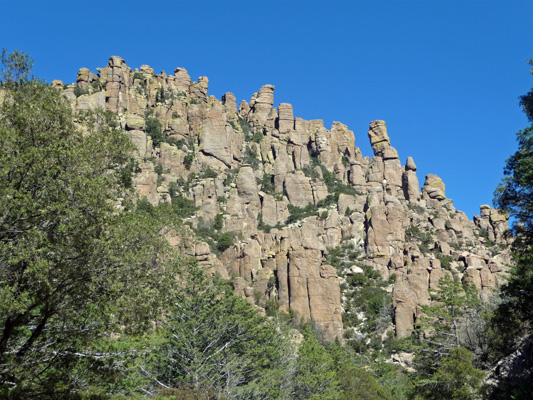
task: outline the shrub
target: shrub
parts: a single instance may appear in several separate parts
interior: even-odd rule
[[[274,176],[270,174],[264,173],[262,178],[261,179],[257,178],[256,180],[258,185],[261,185],[261,190],[266,193],[269,194],[274,194],[275,190],[275,188],[273,180]]]
[[[307,167],[305,167],[301,170],[303,171],[305,176],[312,179],[313,180],[319,179],[320,177],[319,173],[313,168]]]
[[[176,215],[182,218],[192,217],[197,211],[199,209],[195,205],[194,201],[186,198],[181,195],[176,195],[173,197],[171,196],[172,209]]]
[[[74,89],[74,93],[76,97],[80,97],[81,96],[89,93],[88,90],[80,88],[76,83],[76,85]]]
[[[346,167],[350,167],[350,162],[347,156],[346,155],[342,155],[342,160],[341,160],[344,166]]]
[[[210,167],[209,167],[203,172],[202,177],[202,178],[206,179],[207,178],[216,178],[218,175],[218,173]]]
[[[419,205],[411,203],[408,204],[408,209],[409,209],[415,213],[420,215],[424,213],[425,212],[425,208]]]
[[[217,244],[217,249],[221,252],[223,252],[234,244],[234,237],[233,233],[229,232],[225,232],[218,237]]]
[[[164,173],[164,169],[162,164],[157,164],[154,169],[154,171],[159,177]]]
[[[264,136],[260,131],[258,131],[254,133],[250,139],[250,141],[257,143],[260,143],[262,140]]]
[[[217,214],[214,220],[213,228],[216,230],[219,230],[223,228],[224,221],[222,212],[221,214],[220,212],[219,214]]]
[[[249,137],[249,136],[251,133],[251,129],[249,123],[243,118],[239,116],[239,124],[243,132],[245,138]]]
[[[132,188],[133,179],[133,174],[141,172],[141,170],[137,161],[132,161],[129,163],[120,170],[120,181],[124,186],[126,188]]]
[[[161,122],[156,118],[150,117],[146,119],[145,129],[146,134],[150,136],[153,142],[154,146],[158,145],[165,140],[162,130]]]
[[[291,204],[288,204],[288,209],[290,214],[286,222],[288,224],[294,223],[307,217],[317,215],[317,208],[314,204],[310,203],[308,205],[302,208],[302,207],[295,206]]]
[[[185,169],[190,170],[193,161],[195,156],[194,153],[189,153],[185,156],[184,161]]]
[[[98,78],[90,84],[94,92],[98,91],[102,90],[101,89],[100,85],[101,83],[99,78]]]
[[[179,187],[178,183],[176,182],[171,182],[169,185],[169,195],[171,198],[171,199],[177,196],[178,195]]]
[[[254,152],[250,146],[246,146],[245,152],[242,161],[245,164],[250,164],[253,168],[257,168],[260,164],[261,163],[257,156],[256,152]]]
[[[432,234],[429,232],[422,232],[418,226],[414,225],[405,230],[406,238],[409,241],[413,241],[417,242],[420,250],[423,254],[427,254],[432,246],[434,245],[434,240]]]
[[[437,252],[436,255],[437,259],[439,259],[441,263],[441,267],[448,270],[451,270],[451,263],[454,259],[453,257],[449,255],[445,255],[440,252]]]
[[[155,215],[155,207],[150,203],[146,197],[142,197],[137,204],[137,211],[144,212],[145,212],[151,215]]]

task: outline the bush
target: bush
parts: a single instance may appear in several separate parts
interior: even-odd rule
[[[435,243],[432,234],[429,232],[422,232],[418,226],[413,225],[405,230],[406,238],[407,241],[413,241],[417,242],[420,250],[423,254],[427,254]]]
[[[154,172],[159,176],[160,176],[164,173],[164,169],[162,164],[157,164],[154,169]]]
[[[242,161],[244,164],[248,164],[252,166],[253,168],[257,168],[260,164],[261,163],[257,156],[256,152],[253,151],[250,146],[247,145],[245,151]]]
[[[197,211],[199,209],[195,205],[194,201],[186,198],[181,195],[178,195],[174,197],[171,196],[172,209],[176,215],[182,218],[192,217]]]
[[[264,136],[261,132],[258,131],[254,133],[250,139],[251,142],[260,143],[262,140]]]
[[[150,117],[146,119],[145,129],[147,135],[151,137],[154,146],[158,145],[165,140],[162,130],[162,126],[160,122],[157,118]]]
[[[251,133],[251,129],[249,123],[243,118],[239,116],[239,120],[238,121],[241,128],[244,134],[244,137],[247,138]]]
[[[90,84],[94,92],[100,91],[101,89],[100,85],[101,85],[100,79],[98,78]]]
[[[201,176],[203,179],[212,178],[216,178],[218,177],[218,173],[210,167],[208,167],[203,173]]]
[[[150,203],[146,197],[143,197],[137,204],[137,211],[141,212],[145,212],[153,216],[155,215],[155,207]]]
[[[133,180],[133,174],[141,172],[141,170],[137,161],[131,161],[123,167],[120,171],[120,181],[126,189],[132,188]]]
[[[274,182],[273,180],[274,176],[270,174],[264,173],[262,178],[261,179],[257,178],[256,180],[258,185],[260,185],[262,191],[268,194],[274,194],[275,190]]]
[[[85,95],[89,93],[88,90],[84,89],[82,89],[76,84],[75,88],[74,89],[74,93],[76,97],[81,97],[79,96]]]
[[[392,400],[393,398],[389,392],[379,384],[371,374],[364,369],[351,366],[347,368],[342,368],[337,374],[337,378],[340,383],[341,391],[340,400],[362,399],[367,400]]]
[[[288,208],[290,215],[285,222],[288,224],[294,223],[307,217],[317,215],[317,208],[314,204],[310,203],[308,205],[302,208],[302,207],[295,206],[291,204],[288,204]]]
[[[439,259],[441,263],[441,267],[448,270],[451,270],[451,263],[454,259],[453,257],[449,255],[445,255],[440,252],[437,252],[436,255],[437,259]]]
[[[185,169],[190,170],[193,161],[195,156],[194,153],[189,153],[185,156],[184,161]]]
[[[223,215],[224,214],[221,213],[217,214],[214,220],[213,228],[216,230],[219,230],[223,228],[224,222]]]
[[[221,252],[223,252],[234,244],[234,235],[230,232],[225,232],[218,237],[217,244],[217,249]]]

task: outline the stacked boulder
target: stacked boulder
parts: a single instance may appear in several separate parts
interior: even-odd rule
[[[154,205],[170,201],[170,186],[178,187],[179,195],[195,203],[199,211],[188,219],[192,228],[211,223],[221,214],[223,219],[221,232],[234,232],[238,240],[221,254],[200,241],[191,251],[203,264],[226,277],[234,275],[235,292],[261,307],[274,300],[282,311],[292,310],[298,320],[311,321],[326,340],[342,339],[344,303],[340,288],[344,275],[354,271],[341,271],[326,263],[327,253],[349,241],[361,255],[361,263],[379,272],[391,285],[395,332],[398,337],[408,336],[420,315],[420,305],[430,303],[429,290],[437,288],[441,277],[454,274],[479,288],[482,297],[487,298],[500,282],[510,260],[507,235],[507,216],[485,205],[472,222],[446,198],[445,185],[437,175],[427,175],[421,191],[415,161],[410,156],[402,166],[397,150],[393,147],[384,121],[371,121],[368,134],[374,157],[364,157],[355,145],[355,136],[344,123],[336,122],[327,130],[321,120],[307,121],[295,116],[293,106],[284,102],[274,107],[274,85],[265,85],[247,101],[238,102],[232,93],[225,93],[220,100],[208,95],[208,79],[202,76],[194,83],[184,68],[176,68],[174,75],[156,74],[148,65],[134,71],[119,57],[111,57],[107,66],[95,74],[85,69],[79,70],[77,83],[63,87],[61,82],[53,83],[70,99],[75,112],[102,107],[116,114],[135,145],[139,171],[134,175],[133,184],[138,194]]]

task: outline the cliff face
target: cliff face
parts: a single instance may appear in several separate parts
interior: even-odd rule
[[[197,211],[186,219],[194,228],[211,227],[218,221],[220,232],[236,232],[237,241],[219,255],[206,243],[198,242],[193,250],[201,264],[210,266],[226,277],[237,275],[234,284],[236,293],[261,306],[275,302],[284,311],[293,310],[297,318],[312,322],[327,340],[344,337],[343,312],[355,312],[349,292],[355,290],[352,278],[369,270],[376,271],[390,284],[384,289],[392,295],[393,318],[395,333],[400,337],[408,335],[419,313],[419,305],[429,303],[429,289],[437,287],[439,278],[452,272],[479,288],[480,296],[487,298],[498,284],[510,259],[506,238],[507,216],[488,206],[481,206],[480,213],[472,222],[446,198],[445,185],[437,175],[427,175],[421,190],[416,166],[411,157],[402,165],[396,149],[392,148],[384,120],[371,122],[367,133],[375,156],[364,158],[355,144],[354,133],[341,123],[336,122],[327,130],[320,119],[307,121],[294,116],[293,106],[283,103],[274,108],[274,85],[264,85],[248,102],[242,101],[238,106],[234,94],[226,93],[220,101],[208,94],[208,78],[201,77],[194,83],[184,68],[177,68],[173,75],[157,74],[147,65],[133,72],[120,57],[111,57],[107,66],[98,70],[98,75],[81,68],[76,84],[65,86],[57,80],[52,83],[62,89],[76,112],[102,107],[116,114],[135,145],[138,166],[132,182],[139,195],[155,205],[177,196],[194,202]],[[334,267],[325,262],[336,248],[344,261]],[[349,249],[349,256],[338,249]]]

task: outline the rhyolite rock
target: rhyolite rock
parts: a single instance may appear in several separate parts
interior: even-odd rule
[[[59,80],[52,83],[71,103],[74,112],[103,108],[117,114],[119,123],[133,141],[136,164],[133,169],[132,184],[139,199],[144,197],[155,206],[179,195],[194,204],[197,213],[187,218],[187,224],[198,229],[215,229],[215,220],[220,233],[231,232],[235,242],[221,254],[202,240],[192,240],[188,250],[211,274],[218,273],[225,278],[233,276],[234,293],[260,307],[278,303],[280,311],[294,313],[298,320],[311,322],[324,341],[343,340],[345,335],[358,330],[357,326],[343,326],[343,312],[361,312],[348,305],[351,288],[340,290],[354,277],[371,268],[391,283],[386,289],[390,293],[394,316],[388,329],[393,329],[398,337],[408,336],[421,315],[420,305],[430,304],[429,289],[437,289],[441,278],[454,273],[464,281],[477,286],[482,299],[488,298],[493,289],[503,283],[508,266],[512,261],[507,247],[512,240],[507,234],[509,216],[485,204],[472,222],[446,198],[444,181],[429,173],[421,190],[416,165],[410,156],[402,167],[398,151],[393,147],[384,121],[371,121],[367,134],[374,154],[365,158],[355,144],[355,134],[345,125],[337,121],[327,130],[322,120],[306,120],[294,114],[293,105],[283,102],[274,108],[274,85],[265,85],[247,102],[228,92],[219,100],[208,94],[209,80],[202,76],[195,83],[184,68],[176,68],[173,75],[157,74],[146,64],[133,72],[122,58],[114,56],[96,74],[85,68],[79,70],[75,84],[65,86]],[[331,251],[347,249],[358,257],[356,262],[334,267],[325,260]],[[301,208],[307,213],[289,226],[286,219]],[[173,246],[183,242],[178,231],[167,237]],[[160,133],[156,142],[150,137]]]

